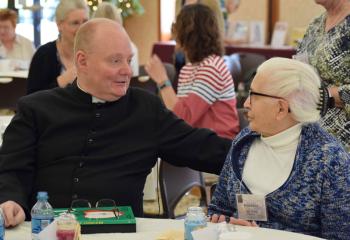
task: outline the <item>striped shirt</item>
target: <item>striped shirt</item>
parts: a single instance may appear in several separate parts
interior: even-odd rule
[[[211,129],[221,136],[231,138],[238,134],[239,128],[238,117],[236,107],[236,100],[234,87],[232,77],[222,57],[215,55],[211,55],[204,59],[198,64],[193,64],[189,63],[182,68],[179,77],[177,97],[179,99],[174,108],[175,114],[186,121],[191,125],[195,127],[201,127]]]

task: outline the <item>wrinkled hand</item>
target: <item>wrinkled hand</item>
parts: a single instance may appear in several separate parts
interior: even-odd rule
[[[13,227],[25,221],[25,214],[23,209],[20,205],[13,201],[7,201],[3,203],[0,206],[2,209],[4,214],[5,226],[6,227]]]
[[[258,226],[254,221],[250,222],[250,221],[239,219],[232,217],[230,217],[230,219],[228,223],[236,225],[247,226],[258,227]],[[214,214],[213,216],[212,214],[210,221],[213,223],[218,223],[226,221],[226,216],[224,215],[220,215]]]
[[[168,78],[165,67],[164,66],[162,62],[158,56],[154,54],[150,59],[146,65],[145,64],[145,69],[149,76],[159,85],[165,82]]]

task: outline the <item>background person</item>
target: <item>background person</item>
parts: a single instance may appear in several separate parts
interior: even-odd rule
[[[130,79],[132,74],[130,66],[132,51],[129,37],[121,25],[112,20],[99,18],[90,20],[82,26],[77,33],[74,53],[78,79],[64,88],[57,88],[28,95],[19,100],[16,114],[4,133],[3,144],[0,150],[0,202],[5,215],[5,226],[14,226],[24,221],[25,214],[29,218],[29,212],[35,201],[36,191],[47,191],[50,196],[50,202],[54,208],[69,207],[74,199],[86,199],[93,203],[100,199],[114,199],[118,205],[128,205],[132,207],[135,216],[143,216],[142,197],[146,177],[159,157],[172,164],[179,166],[187,166],[198,170],[216,173],[220,172],[231,141],[219,137],[214,133],[206,129],[194,129],[165,108],[157,96],[138,88],[129,88]]]
[[[150,77],[157,83],[163,100],[167,108],[173,111],[176,115],[195,127],[199,127],[212,129],[219,135],[228,138],[232,138],[239,132],[239,125],[236,104],[236,99],[232,77],[222,57],[223,47],[222,40],[216,19],[212,11],[207,7],[201,4],[193,4],[183,7],[176,20],[174,27],[176,40],[189,61],[182,69],[179,76],[177,95],[169,82],[165,69],[158,56],[154,55],[145,68]]]
[[[328,239],[349,239],[350,225],[350,157],[335,138],[322,129],[317,122],[320,117],[320,110],[323,114],[326,109],[319,107],[324,105],[326,99],[321,98],[320,90],[321,84],[319,77],[312,67],[296,60],[281,58],[272,58],[261,64],[251,85],[250,95],[244,105],[248,110],[249,128],[245,128],[234,140],[220,176],[220,180],[209,208],[209,213],[212,217],[212,222],[224,221],[226,216],[230,216],[230,223],[246,225],[257,225],[237,218],[236,194],[247,194],[259,196],[264,196],[267,213],[267,221],[257,222],[262,227],[271,228],[302,233]]]
[[[0,59],[8,59],[19,60],[17,63],[19,68],[28,68],[31,59],[35,51],[35,48],[32,42],[28,39],[20,35],[16,34],[15,30],[17,22],[17,14],[15,11],[8,9],[0,9]]]
[[[98,6],[97,10],[94,13],[93,18],[107,18],[116,21],[120,24],[123,25],[123,20],[120,13],[114,4],[107,2],[101,2]],[[131,66],[133,74],[133,76],[138,76],[139,74],[138,50],[136,46],[132,41],[131,45],[133,53],[133,57],[131,62]]]
[[[58,39],[43,45],[38,49],[34,56],[30,65],[27,87],[27,93],[29,94],[41,90],[53,88],[58,86],[63,87],[72,82],[76,77],[76,70],[73,61],[73,48],[75,35],[80,25],[88,20],[89,10],[85,0],[61,0],[56,9],[56,23],[59,31],[59,35]]]
[[[177,18],[182,8],[187,5],[194,4],[202,4],[210,8],[213,12],[216,18],[219,29],[219,31],[222,36],[222,38],[225,34],[225,23],[224,16],[222,12],[219,0],[176,0],[175,7],[175,17]],[[176,71],[177,75],[178,75],[183,66],[186,64],[186,57],[178,43],[176,41],[174,59],[174,64]]]
[[[336,137],[346,148],[350,153],[350,64],[350,0],[315,0],[316,3],[322,5],[327,11],[318,17],[310,24],[304,37],[297,50],[298,57],[306,60],[307,62],[316,68],[322,80],[327,87],[332,97],[334,98],[335,104],[321,120],[321,126]]]

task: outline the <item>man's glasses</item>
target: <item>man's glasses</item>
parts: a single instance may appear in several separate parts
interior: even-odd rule
[[[112,210],[116,218],[120,219],[119,218],[120,213],[118,207],[117,209],[116,204],[114,200],[110,199],[101,199],[97,201],[95,205],[96,208],[108,207],[113,208],[110,210]],[[70,208],[68,212],[70,212],[77,208],[91,208],[92,205],[91,204],[88,200],[84,199],[76,199],[72,201],[71,204]]]

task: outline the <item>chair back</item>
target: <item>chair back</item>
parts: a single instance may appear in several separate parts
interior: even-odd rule
[[[175,215],[174,211],[178,203],[184,195],[194,187],[199,187],[201,195],[201,200],[200,202],[201,206],[207,206],[206,197],[205,186],[203,178],[202,173],[191,169],[186,167],[177,167],[170,164],[162,160],[160,164],[159,174],[160,190],[164,212],[164,217],[174,219]]]

